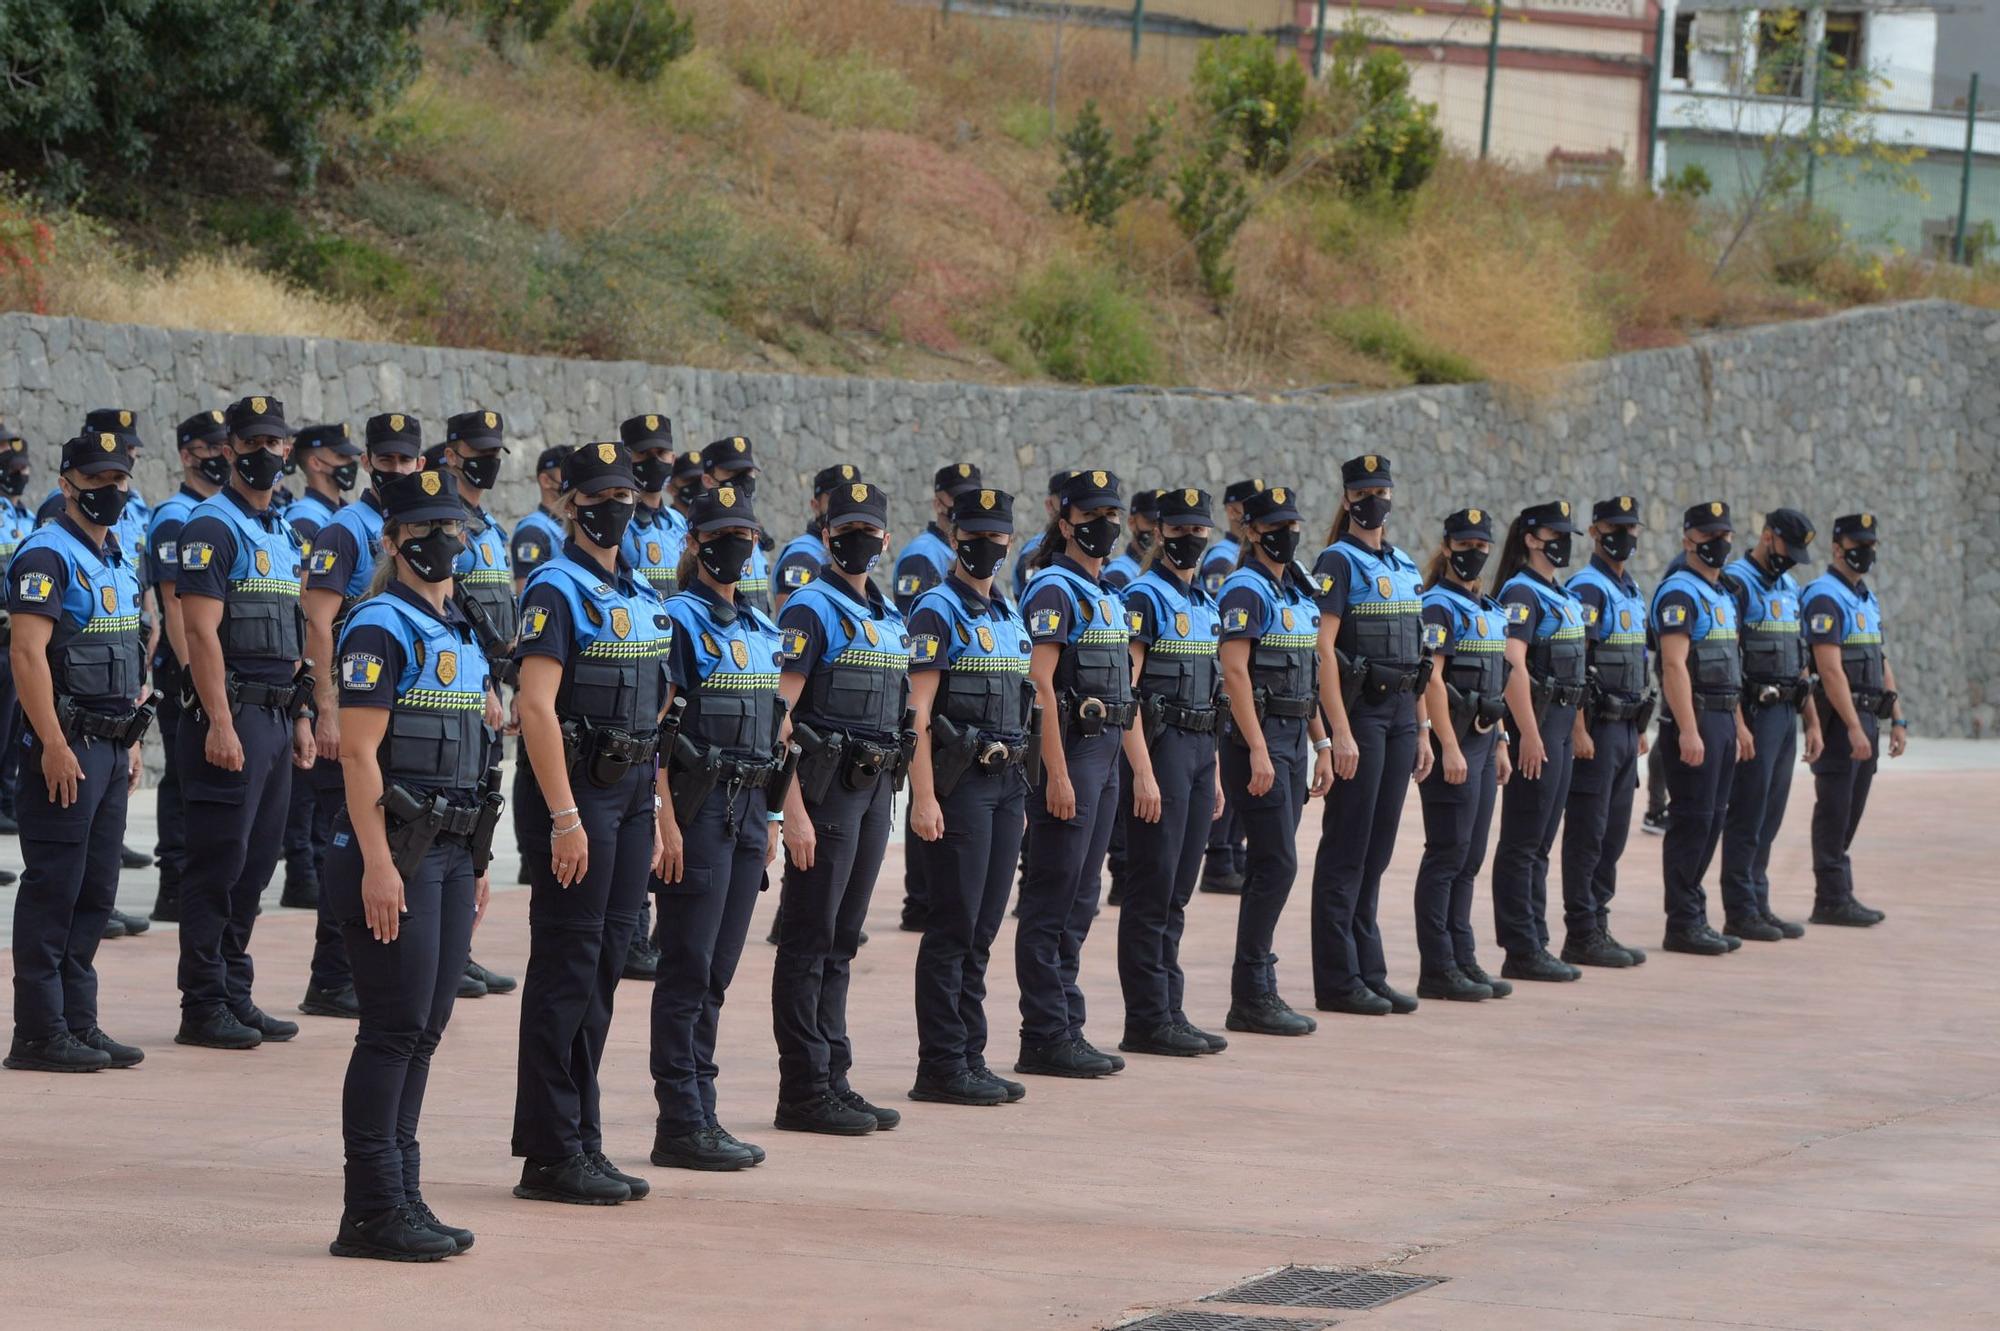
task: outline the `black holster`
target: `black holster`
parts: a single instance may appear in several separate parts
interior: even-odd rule
[[[378,803],[385,813],[385,832],[396,872],[407,882],[421,864],[444,825],[447,807],[441,797],[433,795],[429,800],[419,799],[413,792],[399,785],[389,785]]]
[[[934,715],[931,721],[932,759],[934,794],[942,800],[955,790],[976,759],[977,735],[972,729],[960,727],[945,717]]]
[[[1031,787],[1041,783],[1044,766],[1042,751],[1042,739],[1045,725],[1043,708],[1038,704],[1031,704],[1029,710],[1029,725],[1023,766],[1026,779]]]
[[[117,715],[94,712],[80,707],[71,697],[57,698],[57,715],[64,735],[72,739],[83,737],[106,739],[126,749],[142,741],[156,715],[161,695],[153,691],[136,709]]]
[[[898,731],[897,756],[891,775],[893,789],[898,793],[903,790],[915,754],[918,738],[915,726],[915,712],[913,708],[905,708]]]
[[[469,839],[469,845],[476,877],[486,872],[492,858],[493,841],[505,802],[502,791],[501,768],[497,765],[489,767],[480,784],[476,818]]]
[[[287,715],[295,721],[302,718],[312,719],[316,716],[315,701],[316,680],[310,672],[314,663],[308,659],[303,661],[295,674],[290,698],[286,708]]]
[[[669,788],[677,821],[682,828],[688,827],[719,782],[723,754],[719,747],[698,744],[687,735],[675,732],[668,767]]]
[[[766,806],[768,811],[781,811],[790,788],[795,778],[801,750],[797,743],[781,742],[775,750],[771,774],[766,784]]]
[[[610,788],[619,784],[633,768],[651,761],[659,751],[658,735],[635,735],[619,729],[592,726],[580,719],[562,723],[566,755],[572,770],[581,769],[588,780],[597,788]]]
[[[811,806],[824,801],[831,792],[834,780],[841,774],[847,741],[845,736],[835,732],[824,734],[801,722],[794,722],[792,734],[799,750],[796,776],[804,801]]]

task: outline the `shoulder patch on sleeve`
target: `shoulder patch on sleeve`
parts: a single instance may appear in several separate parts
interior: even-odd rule
[[[1334,580],[1331,575],[1322,573],[1315,576],[1318,592],[1323,595],[1329,593],[1334,585]]]
[[[353,690],[365,690],[375,687],[379,681],[384,662],[380,657],[371,654],[355,652],[344,655],[341,662],[341,684],[343,688]]]
[[[1138,609],[1131,609],[1127,611],[1128,629],[1130,633],[1138,633],[1142,631],[1144,626],[1144,613]]]
[[[1223,626],[1226,631],[1234,632],[1248,629],[1249,613],[1248,608],[1238,607],[1226,610],[1223,619]]]
[[[802,587],[811,581],[813,576],[811,569],[804,564],[794,564],[782,569],[781,580],[784,586],[795,588]]]
[[[546,628],[549,613],[546,607],[537,606],[530,609],[525,616],[522,624],[520,636],[523,641],[533,640],[539,637]]]
[[[1530,616],[1528,605],[1521,603],[1510,603],[1507,607],[1507,614],[1508,622],[1517,624],[1527,622]]]
[[[1423,638],[1424,649],[1433,651],[1441,649],[1445,646],[1447,636],[1444,625],[1433,623],[1424,625]]]
[[[36,572],[29,572],[22,575],[19,586],[20,599],[25,602],[45,603],[53,592],[53,579],[47,574]]]
[[[203,570],[209,567],[213,560],[214,550],[211,544],[204,542],[194,542],[182,546],[180,552],[180,565],[184,570],[193,571]]]
[[[1060,611],[1053,609],[1037,610],[1033,615],[1030,626],[1031,636],[1039,638],[1049,636],[1057,632],[1060,626],[1061,618]]]
[[[1663,625],[1669,627],[1684,625],[1687,619],[1687,606],[1676,604],[1663,607],[1661,617]]]
[[[1594,605],[1585,604],[1584,609],[1584,616],[1586,624],[1593,626],[1597,625],[1600,619],[1600,609]]]
[[[178,541],[162,541],[156,548],[156,556],[160,563],[177,565],[179,561],[179,550]]]
[[[794,628],[782,630],[780,655],[784,661],[797,661],[802,656],[807,644],[807,636],[803,630]]]
[[[337,556],[333,549],[315,549],[310,552],[309,571],[314,574],[326,574],[334,568]]]
[[[895,594],[907,596],[917,594],[921,589],[922,578],[915,574],[898,574],[895,580]]]
[[[934,662],[937,658],[940,647],[939,637],[933,634],[917,634],[911,640],[912,660],[918,664],[928,664]]]
[[[1829,613],[1820,613],[1812,616],[1810,624],[1811,631],[1816,634],[1825,634],[1831,632],[1834,626],[1834,616]]]

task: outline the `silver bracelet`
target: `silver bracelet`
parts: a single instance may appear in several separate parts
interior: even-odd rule
[[[1316,754],[1328,751],[1332,746],[1332,740],[1325,738],[1316,740],[1312,742],[1312,752]]]
[[[579,813],[579,810],[575,805],[565,809],[549,811],[551,820],[565,816]]]

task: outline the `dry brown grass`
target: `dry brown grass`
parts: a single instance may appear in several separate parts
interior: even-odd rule
[[[391,339],[394,331],[355,306],[324,299],[225,255],[192,257],[171,270],[148,270],[133,266],[106,250],[57,261],[50,273],[51,306],[67,315],[103,321],[269,335],[287,335],[378,341]]]

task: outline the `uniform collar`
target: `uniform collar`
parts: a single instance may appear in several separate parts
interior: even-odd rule
[[[78,543],[97,554],[107,563],[116,564],[122,563],[122,556],[116,538],[115,529],[107,529],[107,536],[101,546],[94,545],[87,534],[69,516],[66,510],[56,516],[55,522],[62,528]]]
[[[696,578],[683,590],[683,594],[693,596],[705,602],[712,617],[720,624],[728,625],[744,613],[745,607],[733,598],[724,602],[706,582]]]
[[[1183,574],[1163,559],[1157,560],[1149,571],[1159,577],[1177,592],[1191,600],[1203,591],[1193,571]]]
[[[886,601],[872,579],[864,579],[864,592],[862,601],[857,601],[850,587],[830,564],[822,563],[814,580],[832,593],[850,604],[861,606],[874,618],[886,618]]]
[[[955,565],[954,570],[947,574],[944,585],[957,597],[968,614],[976,617],[988,615],[992,608],[993,601],[999,599],[983,596],[958,577]]]
[[[1065,569],[1092,586],[1102,586],[1101,577],[1094,577],[1090,574],[1074,559],[1066,554],[1058,554],[1053,562],[1053,567],[1060,567]]]
[[[1240,567],[1253,571],[1272,584],[1281,594],[1289,586],[1296,586],[1295,580],[1291,577],[1291,569],[1288,565],[1280,574],[1273,576],[1261,561],[1253,557],[1243,562]]]
[[[1480,607],[1483,603],[1483,598],[1468,591],[1446,578],[1440,578],[1434,587],[1476,608]]]
[[[187,497],[196,504],[202,502],[206,497],[183,480],[177,492],[181,496]]]
[[[1530,567],[1524,564],[1519,571],[1524,576],[1554,591],[1560,592],[1564,590],[1563,585],[1549,577],[1544,576]]]
[[[395,597],[436,621],[455,628],[464,627],[468,622],[454,599],[447,598],[442,614],[413,589],[398,579],[392,578],[386,588],[386,594]]]
[[[926,524],[926,532],[949,546],[946,534],[934,520]]]
[[[1629,593],[1636,592],[1636,584],[1629,574],[1615,571],[1608,562],[1599,553],[1593,553],[1590,557],[1588,566],[1597,570]]]
[[[561,547],[563,556],[585,569],[594,572],[610,581],[617,583],[621,591],[629,593],[633,591],[631,569],[620,552],[614,556],[615,572],[605,576],[601,564],[581,549],[574,538],[565,538]]]
[[[636,508],[632,520],[634,524],[642,528],[648,528],[664,520],[662,508],[653,508],[641,502]]]
[[[1396,547],[1386,537],[1379,548],[1370,547],[1359,539],[1352,529],[1342,533],[1336,544],[1346,544],[1372,558],[1387,561],[1396,553]]]
[[[232,485],[224,488],[222,492],[245,516],[269,530],[275,530],[281,519],[274,503],[260,510],[252,506]]]

